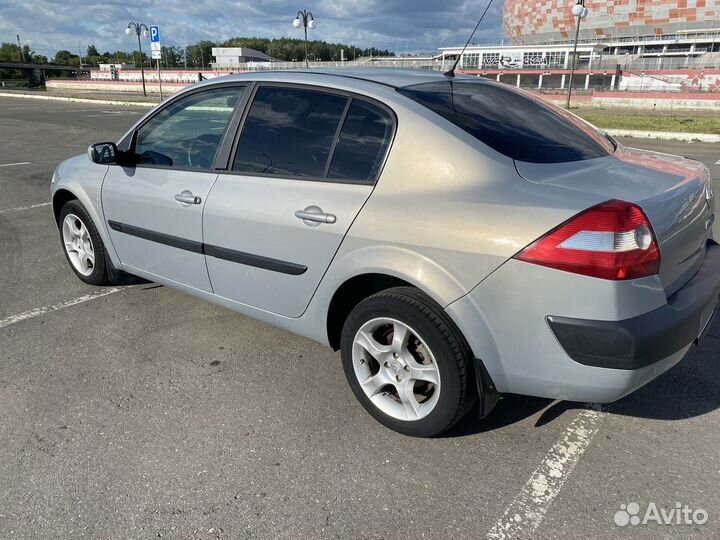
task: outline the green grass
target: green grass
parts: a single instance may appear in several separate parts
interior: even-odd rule
[[[621,129],[693,133],[720,134],[720,116],[702,116],[702,113],[685,114],[681,113],[673,114],[646,114],[631,112],[624,114],[574,110],[575,113],[600,128],[609,129]]]

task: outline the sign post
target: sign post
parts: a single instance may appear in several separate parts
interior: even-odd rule
[[[160,95],[160,102],[163,98],[162,88],[161,69],[160,65],[161,55],[161,43],[159,25],[151,25],[149,29],[150,30],[151,52],[151,58],[157,61],[158,79]]]

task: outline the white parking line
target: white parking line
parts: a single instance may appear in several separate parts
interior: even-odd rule
[[[74,299],[62,302],[54,305],[37,308],[2,319],[0,319],[0,329],[4,328],[13,324],[63,309],[112,294],[123,290],[122,286],[117,288],[104,289],[100,291],[81,296]]]
[[[120,116],[130,116],[137,115],[141,114],[141,112],[125,110],[119,111],[103,111],[99,114],[89,114],[85,116],[89,118],[98,117],[108,117],[109,115]]]
[[[17,211],[21,211],[28,210],[36,208],[48,206],[52,204],[51,202],[44,202],[46,203],[41,203],[30,205],[24,206],[5,209],[0,209],[0,214],[2,214]]]
[[[720,165],[720,160],[719,160],[715,162],[716,165]]]
[[[15,162],[17,163],[0,164],[0,167],[8,167],[12,166],[27,165],[32,163],[30,162]]]
[[[487,535],[488,539],[501,540],[535,538],[534,532],[541,523],[550,506],[581,457],[587,449],[598,430],[603,414],[597,410],[582,410],[566,429],[561,437],[553,446],[517,496],[513,500],[501,518]]]

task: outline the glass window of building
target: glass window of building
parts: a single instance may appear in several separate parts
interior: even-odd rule
[[[500,53],[484,53],[482,56],[482,68],[497,68],[499,63],[500,57]]]
[[[462,65],[464,69],[470,69],[478,67],[479,63],[480,53],[465,53],[463,56],[463,61]]]
[[[565,65],[565,52],[553,51],[555,52],[548,52],[546,55],[546,66],[549,68],[563,68]]]
[[[523,67],[542,67],[543,63],[543,52],[525,52],[523,55]]]

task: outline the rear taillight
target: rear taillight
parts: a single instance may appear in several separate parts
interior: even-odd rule
[[[644,212],[635,204],[618,200],[611,200],[584,211],[558,227],[521,251],[514,258],[528,262],[574,273],[611,280],[623,280],[639,278],[659,273],[660,255],[654,232]]]

